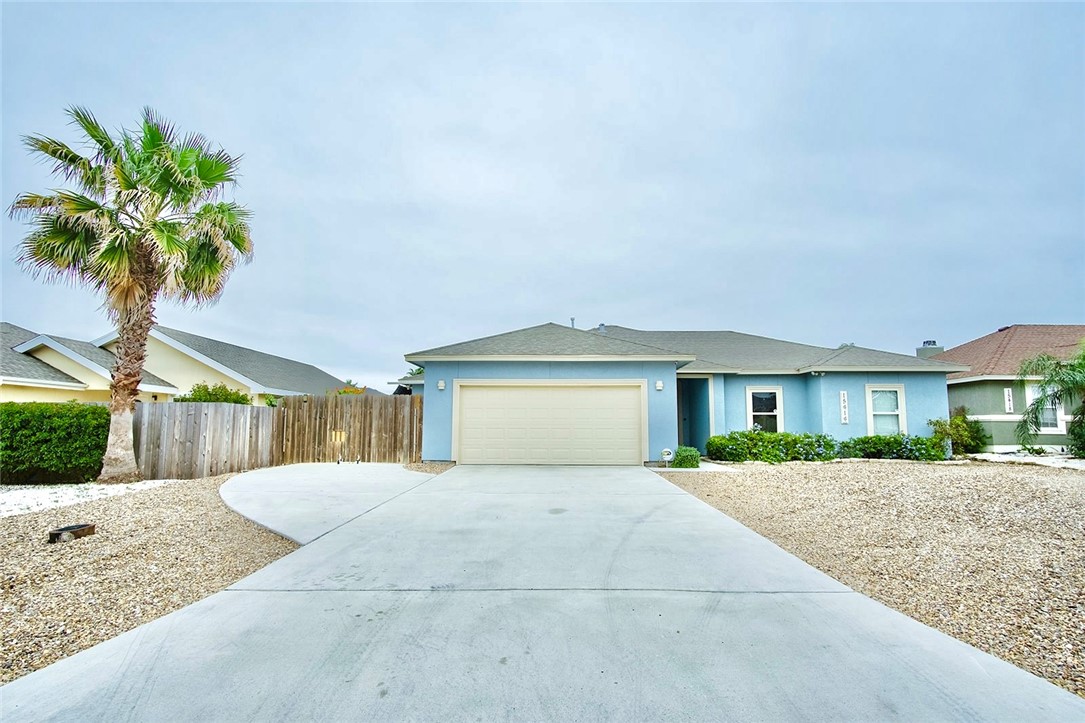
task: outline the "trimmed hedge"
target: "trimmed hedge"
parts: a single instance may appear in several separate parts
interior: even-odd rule
[[[836,457],[837,443],[827,434],[800,434],[767,432],[754,429],[710,437],[706,443],[707,456],[714,460],[740,462],[753,460],[774,463],[789,461],[825,461]]]
[[[853,438],[840,443],[839,457],[846,458],[892,459],[923,461],[939,461],[947,458],[943,440],[932,437],[922,437],[903,435],[882,435]]]
[[[24,403],[0,402],[0,478],[4,484],[42,484],[80,482],[96,479],[101,470],[109,430],[110,414],[107,407],[68,403]]]
[[[944,443],[932,437],[912,437],[901,435],[860,437],[838,442],[827,434],[800,434],[767,432],[754,429],[710,437],[705,445],[709,459],[734,462],[759,461],[775,464],[790,461],[826,461],[837,458],[866,458],[935,461],[945,459]]]
[[[698,449],[692,447],[682,446],[678,446],[675,452],[671,467],[678,468],[698,468],[700,461],[700,453]]]

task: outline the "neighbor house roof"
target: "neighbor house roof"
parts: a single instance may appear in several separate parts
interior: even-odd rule
[[[534,359],[555,357],[606,358],[638,358],[642,360],[658,360],[689,362],[695,360],[691,354],[592,333],[552,323],[545,324],[409,354],[405,358],[412,363],[448,359],[493,358]]]
[[[48,347],[93,372],[107,379],[111,378],[112,369],[116,362],[116,357],[109,351],[91,343],[53,335],[42,334],[34,337],[16,346],[13,350],[29,355],[31,351],[43,347]],[[139,390],[176,394],[178,390],[170,383],[143,369]]]
[[[860,371],[865,370],[950,372],[964,367],[943,362],[933,362],[913,356],[848,345],[834,349],[780,340],[731,331],[644,331],[618,326],[607,325],[592,331],[597,335],[637,342],[676,350],[695,355],[697,360],[681,368],[683,373],[703,372],[758,373],[801,373],[819,371]]]
[[[38,336],[36,333],[7,322],[0,322],[0,375],[5,381],[10,380],[27,381],[72,388],[85,388],[86,385],[73,377],[28,354],[14,351],[14,347],[18,346]]]
[[[1062,359],[1069,359],[1079,351],[1085,338],[1085,325],[1038,325],[1018,324],[1001,328],[997,331],[953,348],[932,357],[933,359],[969,365],[972,369],[967,372],[957,372],[949,375],[949,380],[986,376],[1015,377],[1022,362],[1043,353]]]
[[[196,358],[233,377],[238,378],[263,393],[279,394],[290,393],[322,394],[343,387],[345,383],[313,365],[285,358],[178,330],[156,325],[152,330],[152,336],[186,353],[195,352]]]

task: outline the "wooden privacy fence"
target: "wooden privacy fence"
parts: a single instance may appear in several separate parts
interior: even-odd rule
[[[273,454],[273,464],[288,464],[308,462],[385,462],[408,463],[421,461],[422,413],[422,397],[404,395],[384,396],[356,395],[336,395],[320,397],[287,397],[280,401],[282,447]]]
[[[190,479],[271,466],[273,457],[272,452],[276,412],[275,408],[218,403],[168,403],[142,403],[136,406],[133,423],[135,453],[140,470],[145,479]]]
[[[214,403],[148,403],[136,405],[134,420],[134,443],[138,466],[145,479],[197,478],[292,463],[349,461],[410,463],[421,460],[422,397],[394,396],[343,395],[322,397],[286,397],[276,408]]]

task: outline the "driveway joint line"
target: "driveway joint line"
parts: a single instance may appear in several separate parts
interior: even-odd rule
[[[355,516],[329,529],[305,543],[302,547],[309,545],[340,528],[362,517],[376,509],[385,505],[390,502],[432,480],[437,475],[434,475],[403,491],[367,509]]]

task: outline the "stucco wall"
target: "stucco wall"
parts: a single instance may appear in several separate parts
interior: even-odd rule
[[[176,387],[181,395],[188,393],[196,383],[204,382],[211,386],[221,382],[231,389],[239,390],[247,394],[253,394],[250,387],[200,362],[152,337],[148,339],[145,369]],[[110,351],[114,351],[115,343],[106,346]]]
[[[677,447],[677,406],[675,365],[668,362],[428,362],[426,366],[426,389],[424,410],[422,456],[424,460],[450,460],[452,456],[453,382],[458,379],[516,379],[520,380],[583,379],[617,379],[646,380],[648,387],[648,446],[650,459],[657,459],[660,449]],[[664,382],[664,391],[656,391],[655,386],[657,379]],[[440,379],[445,381],[445,390],[437,390]]]
[[[797,433],[826,433],[838,439],[868,435],[866,393],[866,384],[900,384],[904,386],[907,430],[910,435],[930,436],[931,430],[926,423],[928,419],[948,417],[948,402],[944,373],[826,373],[824,377],[805,374],[781,375],[716,375],[713,381],[715,413],[715,435],[747,429],[747,387],[782,387],[783,416],[782,431]],[[840,421],[840,391],[847,391],[849,412],[847,425]]]
[[[0,402],[65,402],[73,400],[80,402],[110,402],[110,390],[80,390],[62,389],[6,384],[2,384],[0,388]],[[153,402],[151,393],[141,392],[137,398],[142,402],[149,403]],[[157,394],[157,401],[164,402],[170,399],[169,395]]]
[[[72,400],[83,402],[108,402],[110,395],[109,390],[82,390],[62,389],[4,384],[0,386],[0,402],[66,402]]]
[[[109,390],[110,380],[73,361],[56,351],[47,347],[40,347],[32,352],[32,356],[88,385],[88,390]]]

